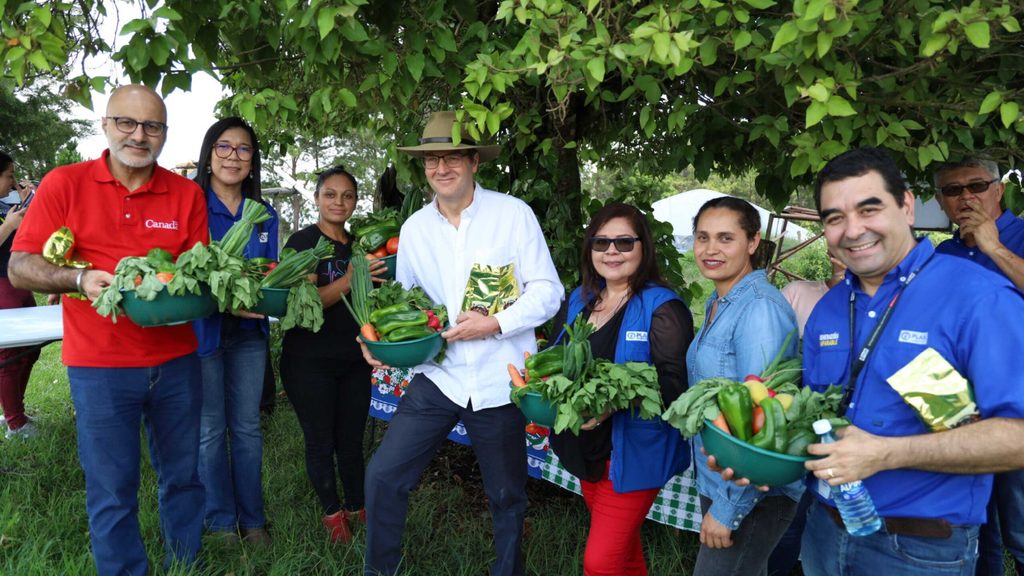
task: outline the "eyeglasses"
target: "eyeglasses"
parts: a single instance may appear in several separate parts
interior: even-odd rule
[[[961,195],[965,189],[976,195],[987,191],[992,184],[1000,180],[998,177],[989,181],[976,181],[965,184],[954,184],[940,187],[938,190],[943,196],[950,197],[956,197]]]
[[[426,169],[436,169],[441,161],[449,168],[455,168],[461,165],[462,161],[466,156],[465,154],[458,153],[456,154],[449,154],[441,156],[435,155],[424,156],[424,163]]]
[[[254,149],[247,145],[233,146],[229,144],[220,142],[222,143],[216,143],[213,147],[215,154],[222,159],[226,159],[230,157],[233,151],[235,153],[240,161],[248,161],[253,157]]]
[[[126,117],[104,117],[104,120],[113,120],[118,130],[123,133],[128,134],[133,134],[141,123],[145,135],[153,137],[157,137],[163,135],[167,127],[165,123],[150,120],[144,121],[138,121],[132,118]]]
[[[590,241],[592,250],[598,252],[606,252],[613,243],[618,252],[631,252],[634,248],[636,242],[640,241],[639,237],[622,236],[614,238],[599,236],[594,236]]]

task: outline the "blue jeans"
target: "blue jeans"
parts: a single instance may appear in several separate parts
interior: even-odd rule
[[[202,396],[199,362],[193,353],[151,368],[102,368],[68,367],[72,399],[75,407],[79,457],[86,481],[86,506],[89,518],[90,538],[97,570],[100,575],[145,575],[148,563],[137,519],[140,464],[140,422],[145,424],[151,460],[157,476],[160,523],[166,555],[165,567],[174,562],[190,565],[196,561],[202,530],[203,490],[198,474],[199,414]]]
[[[1003,546],[1011,553],[1014,560],[1016,575],[1024,574],[1024,469],[994,475],[993,490],[987,512],[987,523],[981,527],[979,560],[976,572],[977,576],[1000,576],[1004,575],[1003,556]]]
[[[237,329],[237,323],[223,323],[220,345],[209,355],[201,358],[203,393],[200,439],[200,478],[205,488],[205,525],[209,531],[232,531],[263,527],[265,523],[261,476],[262,460],[262,439],[260,425],[260,407],[266,358],[266,338],[259,329],[247,330]]]
[[[885,528],[871,535],[860,537],[851,536],[833,520],[823,504],[815,501],[811,506],[803,536],[801,558],[803,573],[808,576],[893,576],[950,575],[973,576],[978,552],[978,526],[953,526],[952,535],[945,539],[919,537],[888,533]]]
[[[468,433],[479,464],[492,518],[496,557],[490,571],[490,576],[522,576],[525,571],[521,548],[527,498],[526,494],[527,464],[525,436],[525,416],[512,404],[477,411],[459,406],[447,398],[431,380],[421,374],[416,374],[389,425],[381,444],[370,460],[366,474],[367,541],[365,556],[365,576],[391,576],[397,573],[401,557],[401,541],[406,519],[409,493],[416,486],[424,469],[455,424],[461,419]]]

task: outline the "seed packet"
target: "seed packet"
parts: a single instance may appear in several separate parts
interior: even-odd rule
[[[471,270],[464,296],[462,311],[474,310],[485,315],[492,315],[512,305],[518,298],[520,294],[518,284],[514,272],[514,264],[509,264],[502,266],[490,266],[476,263]]]
[[[978,420],[980,416],[970,383],[944,358],[930,346],[908,364],[887,379],[890,385],[915,412],[924,424],[933,432],[951,429]]]

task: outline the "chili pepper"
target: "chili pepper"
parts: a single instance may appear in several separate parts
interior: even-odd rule
[[[785,412],[780,402],[773,398],[764,398],[759,405],[764,410],[765,418],[765,423],[761,431],[749,441],[753,445],[766,450],[783,453],[787,446],[787,438]]]
[[[818,442],[818,437],[811,429],[805,428],[799,428],[790,432],[785,451],[786,454],[794,456],[808,456],[807,447],[811,444]]]
[[[428,319],[427,315],[423,312],[419,310],[404,311],[396,312],[380,317],[374,325],[380,335],[385,336],[394,330],[405,327],[418,326],[426,327]]]
[[[369,314],[369,319],[371,323],[376,323],[383,317],[397,312],[410,311],[412,307],[406,302],[401,302],[386,307],[375,310]]]
[[[752,414],[753,404],[751,400],[749,390],[743,384],[730,384],[721,388],[716,396],[720,410],[724,415],[727,423],[734,436],[745,442],[749,441],[752,435]]]
[[[386,342],[399,342],[423,338],[429,336],[436,335],[435,331],[425,325],[413,325],[411,326],[405,326],[394,329],[382,338]]]

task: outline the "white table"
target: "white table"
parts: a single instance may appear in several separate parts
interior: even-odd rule
[[[62,309],[60,305],[0,310],[0,348],[10,348],[37,345],[59,340],[63,338]]]

